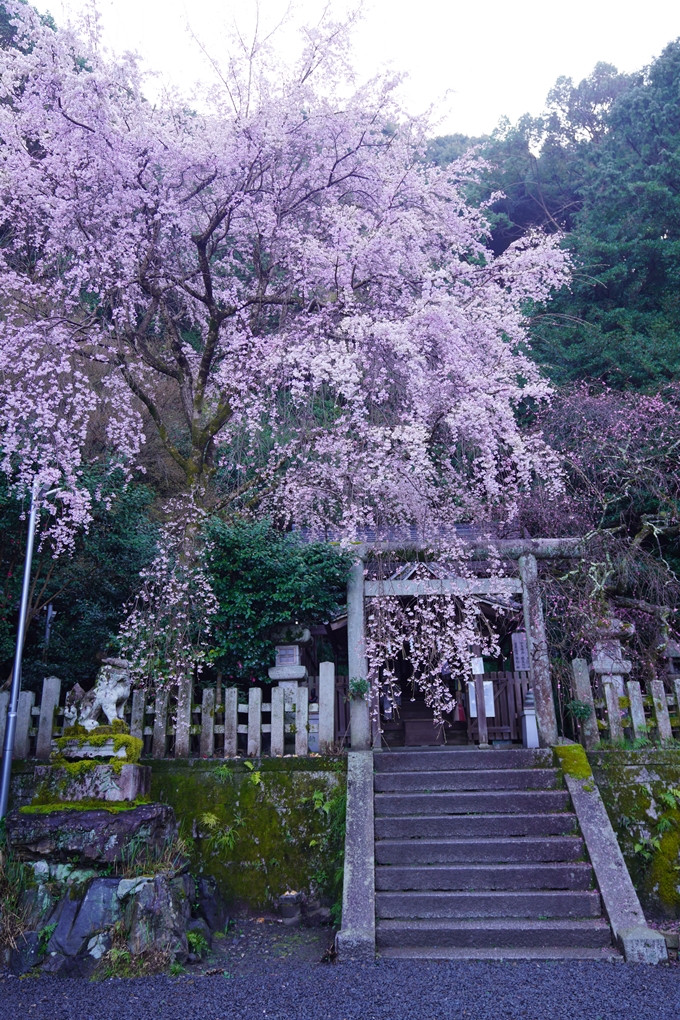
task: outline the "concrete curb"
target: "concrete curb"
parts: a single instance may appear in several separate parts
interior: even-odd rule
[[[336,937],[336,950],[342,959],[375,960],[375,906],[373,752],[369,751],[352,751],[348,752],[346,830],[343,891],[342,926]]]
[[[623,952],[626,962],[653,964],[668,961],[665,937],[647,927],[645,917],[598,789],[593,778],[582,780],[565,774],[565,779],[594,871],[606,913],[615,938]]]

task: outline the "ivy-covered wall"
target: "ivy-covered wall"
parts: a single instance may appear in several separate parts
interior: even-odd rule
[[[643,749],[639,750],[607,750],[589,752],[588,758],[633,881],[648,917],[680,918],[680,749]]]
[[[174,808],[182,833],[191,848],[193,874],[213,876],[228,902],[263,909],[284,892],[295,890],[312,897],[318,896],[333,908],[334,917],[339,917],[344,849],[346,758],[295,758],[249,760],[153,760],[151,800],[169,803]]]

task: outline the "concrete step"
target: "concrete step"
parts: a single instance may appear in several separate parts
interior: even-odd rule
[[[427,815],[514,814],[533,814],[563,812],[569,810],[569,796],[566,790],[509,790],[442,792],[430,792],[426,790],[416,793],[376,793],[374,798],[375,816]]]
[[[559,837],[499,838],[491,840],[480,840],[475,838],[425,839],[397,838],[378,840],[375,844],[375,860],[378,865],[403,865],[463,863],[523,863],[576,862],[584,859],[584,847],[582,839],[576,835]]]
[[[378,773],[391,772],[481,770],[513,770],[533,768],[551,768],[555,765],[551,749],[530,749],[518,748],[482,750],[475,748],[443,748],[410,751],[404,750],[384,750],[374,754],[374,770]]]
[[[602,948],[611,946],[611,933],[607,922],[602,919],[580,920],[519,920],[497,919],[475,920],[409,920],[379,920],[376,925],[376,944],[379,950],[385,947],[398,948],[426,947],[480,949],[489,948],[507,948],[515,950],[526,948],[555,949]]]
[[[464,892],[439,891],[377,892],[376,897],[376,918],[402,918],[406,919],[443,918],[481,919],[486,918],[572,919],[601,917],[601,903],[598,891],[552,891],[484,891]]]
[[[468,769],[455,771],[437,770],[430,772],[377,772],[374,777],[374,788],[376,793],[389,792],[406,792],[423,790],[434,791],[507,790],[556,789],[561,782],[559,770],[555,769],[531,768],[533,769]]]
[[[395,865],[377,865],[375,871],[375,886],[378,891],[429,890],[591,890],[593,883],[592,867],[587,862],[557,863],[540,863],[532,862],[530,867],[525,864],[478,864],[401,866]]]
[[[382,947],[379,951],[380,957],[387,959],[456,960],[484,960],[507,961],[524,960],[528,961],[539,960],[583,960],[616,963],[624,963],[623,956],[612,946],[593,948],[553,947],[495,948],[463,948],[430,946],[401,948],[393,947]]]
[[[481,839],[488,837],[566,835],[576,831],[576,820],[574,815],[565,812],[546,814],[516,814],[512,815],[488,814],[437,816],[400,816],[375,818],[375,835],[377,840],[398,838],[415,840],[423,838],[447,839],[456,838]]]

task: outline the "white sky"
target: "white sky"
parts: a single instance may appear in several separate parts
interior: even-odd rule
[[[365,15],[356,32],[355,65],[361,77],[367,77],[385,65],[409,74],[402,91],[407,109],[417,114],[435,103],[441,118],[437,133],[480,134],[492,130],[503,114],[514,120],[524,112],[540,113],[547,93],[559,75],[584,78],[599,60],[612,63],[625,72],[637,69],[649,62],[668,42],[680,36],[680,0],[572,0],[568,4],[547,0],[465,0],[367,0]],[[135,50],[143,57],[146,66],[189,93],[195,81],[209,79],[208,63],[188,31],[188,26],[211,52],[220,57],[222,27],[235,19],[247,33],[257,0],[97,0],[103,19],[105,41],[114,51]],[[50,11],[61,25],[88,0],[37,0],[38,9]],[[303,24],[318,20],[324,0],[298,0],[294,19]],[[286,0],[260,0],[261,20],[272,26],[286,9]],[[280,35],[284,52],[295,46],[292,32]],[[347,6],[347,0],[337,0],[338,11]]]

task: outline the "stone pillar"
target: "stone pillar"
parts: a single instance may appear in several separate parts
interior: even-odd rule
[[[661,743],[664,744],[671,742],[673,738],[665,690],[663,682],[658,680],[653,680],[650,685],[658,734]]]
[[[627,681],[627,690],[630,707],[630,716],[635,739],[643,739],[647,738],[648,732],[640,684],[638,681]]]
[[[201,718],[200,747],[200,754],[202,758],[212,757],[214,753],[214,726],[215,704],[215,688],[204,688],[202,695]]]
[[[607,715],[609,727],[610,741],[622,741],[624,734],[621,719],[621,711],[619,703],[619,687],[617,682],[620,678],[616,676],[610,676],[604,675],[602,678],[602,683],[607,711]]]
[[[587,719],[579,720],[581,742],[586,750],[594,748],[600,741],[588,664],[586,660],[581,658],[572,659],[572,670],[574,678],[574,690],[576,699],[590,707],[590,714]]]
[[[175,749],[174,753],[176,758],[188,758],[190,754],[190,736],[191,714],[193,695],[193,683],[190,677],[185,677],[179,683],[177,687],[176,719],[175,730]]]
[[[534,692],[537,724],[541,745],[545,747],[556,744],[558,737],[557,726],[550,671],[550,666],[542,605],[538,580],[537,562],[534,555],[528,554],[519,557],[519,568],[523,586],[523,602],[525,626],[530,662],[530,672],[532,688]]]
[[[357,559],[351,569],[347,591],[348,665],[349,680],[363,678],[367,678],[368,666],[366,655],[364,598],[364,565],[362,559]],[[352,751],[368,750],[371,746],[371,728],[369,708],[370,691],[366,698],[351,698],[350,707],[350,734]]]
[[[238,692],[237,688],[227,688],[224,692],[224,757],[234,757],[238,755]]]
[[[13,757],[17,759],[25,759],[29,757],[30,743],[30,730],[33,718],[32,714],[35,698],[34,692],[22,691],[19,694]],[[43,731],[47,734],[47,725]],[[50,735],[50,747],[51,745],[51,733]]]
[[[165,757],[166,753],[167,716],[168,706],[168,688],[162,688],[157,690],[154,703],[154,718],[152,742],[152,757],[161,759]]]
[[[319,752],[324,753],[329,753],[334,743],[335,737],[335,667],[333,662],[320,662],[319,667],[319,691],[318,695],[319,705]]]
[[[131,718],[130,727],[130,735],[144,740],[144,733],[146,717],[146,692],[142,689],[135,689],[133,693]]]
[[[52,743],[55,714],[59,705],[61,689],[61,680],[56,677],[47,677],[43,682],[36,750],[36,757],[43,760],[49,759],[52,749]]]
[[[262,692],[260,688],[253,688],[249,689],[248,714],[247,753],[249,757],[259,757],[261,754],[261,729],[262,707]]]
[[[299,686],[295,697],[295,754],[298,756],[306,756],[308,753],[308,721],[309,691],[307,687]]]
[[[270,753],[271,757],[284,755],[285,740],[284,733],[284,715],[285,711],[284,702],[284,688],[278,686],[271,689],[271,736]]]

